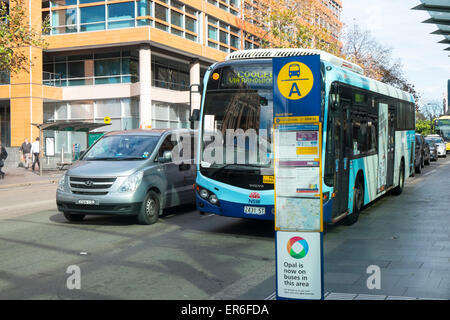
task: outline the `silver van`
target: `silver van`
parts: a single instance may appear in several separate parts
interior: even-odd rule
[[[184,129],[176,129],[154,130],[132,130],[107,133],[87,150],[59,181],[56,196],[57,207],[69,221],[80,221],[87,215],[111,214],[116,215],[136,215],[139,224],[152,224],[157,221],[164,208],[195,203],[194,187],[196,171],[193,150],[194,135],[192,130]],[[182,161],[173,161],[173,152],[179,151],[183,140],[187,137],[192,140],[188,142],[192,148],[190,154],[186,152]]]

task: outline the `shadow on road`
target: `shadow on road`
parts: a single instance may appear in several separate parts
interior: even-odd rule
[[[82,221],[76,222],[70,222],[64,217],[63,213],[59,212],[49,217],[49,220],[56,223],[59,223],[75,225],[88,225],[111,226],[117,226],[138,225],[136,216],[129,216],[109,215],[105,214],[99,215],[86,215]],[[160,217],[160,220],[163,221],[170,217],[174,215],[178,216],[187,214],[195,210],[195,205],[189,205],[185,206],[181,206],[165,209]]]

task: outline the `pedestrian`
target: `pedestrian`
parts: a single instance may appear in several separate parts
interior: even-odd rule
[[[5,148],[2,144],[2,142],[0,139],[0,179],[4,179],[5,173],[1,170],[4,165],[4,159],[5,161],[8,155],[8,154]]]
[[[22,154],[24,164],[24,168],[29,169],[31,165],[31,159],[32,155],[31,154],[32,144],[28,142],[28,140],[26,137],[24,140],[24,143],[21,145],[20,150]]]
[[[34,158],[34,160],[32,166],[32,171],[34,171],[36,162],[40,169],[40,163],[39,159],[40,151],[40,144],[39,137],[37,137],[35,141],[35,142],[32,143],[32,151]]]

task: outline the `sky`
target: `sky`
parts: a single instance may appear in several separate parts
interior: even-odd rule
[[[430,33],[438,29],[436,25],[421,22],[430,18],[427,11],[410,9],[421,4],[420,0],[342,0],[343,7],[341,19],[345,25],[351,26],[355,23],[360,26],[362,30],[369,30],[374,38],[380,43],[393,49],[392,54],[393,59],[400,58],[403,66],[403,71],[406,79],[415,86],[417,91],[421,94],[422,98],[418,104],[422,105],[432,101],[442,101],[443,95],[447,96],[447,81],[450,77],[450,52],[443,50],[449,46],[437,42],[443,39],[443,35],[431,35]]]

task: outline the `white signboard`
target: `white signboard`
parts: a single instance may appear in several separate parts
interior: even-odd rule
[[[276,176],[276,185],[277,187],[276,192],[277,196],[300,197],[308,197],[315,196],[320,194],[319,186],[320,182],[319,167],[276,167],[275,178]]]
[[[303,299],[318,300],[322,299],[322,283],[321,276],[322,272],[321,249],[321,234],[318,232],[292,232],[276,231],[276,242],[277,254],[276,258],[277,268],[277,293],[279,298],[294,299]]]
[[[55,156],[55,138],[53,137],[46,137],[45,140],[45,154],[47,157],[51,157]]]

